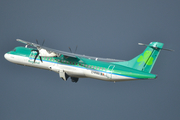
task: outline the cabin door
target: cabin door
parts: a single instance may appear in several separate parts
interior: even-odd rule
[[[112,73],[115,66],[116,65],[109,65],[108,69],[105,71],[107,72],[106,75],[107,78],[112,79]]]
[[[36,51],[31,51],[31,53],[30,53],[28,62],[33,63],[34,63],[35,55],[36,57],[37,53]],[[38,60],[38,57],[37,58]],[[37,62],[36,61],[36,63],[37,63]],[[38,63],[39,63],[39,62],[38,61]]]

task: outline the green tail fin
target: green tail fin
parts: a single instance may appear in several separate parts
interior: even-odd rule
[[[145,45],[148,47],[144,50],[145,51],[131,60],[123,62],[114,62],[112,63],[117,64],[129,67],[135,69],[146,72],[150,73],[154,65],[161,50],[163,46],[163,43],[157,42],[151,42],[149,45]]]

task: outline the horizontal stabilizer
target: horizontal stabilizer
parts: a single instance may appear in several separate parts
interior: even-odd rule
[[[160,49],[170,51],[174,52],[173,51],[175,50],[163,48],[159,48],[156,46],[151,46],[146,44],[140,43],[138,43],[138,45],[142,45],[152,47],[155,49]]]
[[[167,49],[163,49],[163,43],[157,42],[151,42],[149,45],[141,43],[137,43],[140,45],[143,45],[148,47],[139,55],[132,59],[128,61],[122,62],[114,62],[112,63],[117,64],[121,65],[135,69],[146,72],[150,73],[154,65],[161,50],[161,49],[171,51],[173,50]]]

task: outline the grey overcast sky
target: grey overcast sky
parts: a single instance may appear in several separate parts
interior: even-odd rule
[[[1,0],[0,3],[0,77],[0,120],[133,120],[176,120],[180,119],[180,87],[179,70],[180,66],[178,61],[180,60],[179,50],[180,40],[180,0],[87,0],[27,0]],[[146,80],[122,82],[115,83],[92,79],[80,79],[78,83],[72,83],[70,79],[66,82],[59,78],[58,74],[53,72],[34,68],[17,65],[9,62],[4,59],[4,54],[17,46],[25,46],[15,41],[18,38],[33,42],[38,39],[40,43],[45,39],[45,46],[65,51],[69,51],[68,47],[74,48],[78,45],[77,53],[79,54],[128,60],[134,57],[143,51],[146,47],[138,46],[137,42],[142,42],[148,44],[152,41],[164,42],[164,48],[174,49],[176,52],[161,51],[158,59],[151,73],[157,74],[158,78],[154,80]]]

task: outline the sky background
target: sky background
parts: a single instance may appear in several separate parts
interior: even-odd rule
[[[180,1],[178,0],[94,0],[50,0],[33,0],[1,0],[0,3],[0,91],[0,120],[92,120],[169,120],[176,120],[180,119],[180,94],[179,63],[180,57],[179,53],[180,39]],[[77,53],[86,55],[127,60],[129,60],[141,53],[146,48],[142,46],[138,46],[139,42],[148,44],[153,41],[164,42],[164,48],[174,49],[176,52],[161,51],[158,59],[152,71],[153,74],[157,74],[158,78],[154,80],[145,80],[122,82],[109,82],[87,78],[81,78],[77,83],[73,83],[70,79],[66,82],[59,78],[58,74],[51,71],[17,65],[9,62],[4,59],[4,54],[17,46],[25,46],[15,40],[18,38],[32,42],[38,39],[39,43],[42,43],[44,39],[46,40],[44,46],[65,51],[69,51],[68,47],[74,50],[78,44]]]

